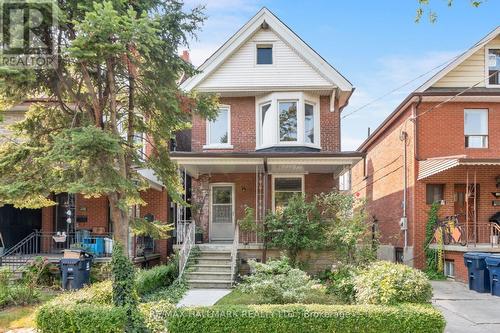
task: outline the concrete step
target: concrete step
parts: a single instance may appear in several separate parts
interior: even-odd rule
[[[231,252],[223,251],[201,251],[199,257],[200,258],[208,257],[217,258],[225,258],[230,259],[231,257]]]
[[[202,289],[228,289],[232,287],[231,285],[231,281],[229,280],[202,280],[188,279],[188,283],[191,288]]]
[[[232,247],[232,244],[198,244],[196,245],[200,250],[201,251],[226,251],[230,252]]]
[[[188,279],[199,280],[212,280],[221,281],[231,280],[231,273],[229,272],[189,272],[188,275]]]
[[[190,272],[223,272],[221,273],[231,272],[231,265],[229,264],[194,264],[190,267],[192,267],[192,271]]]
[[[197,264],[200,265],[231,265],[231,261],[230,258],[221,258],[205,257],[201,257],[197,259]]]

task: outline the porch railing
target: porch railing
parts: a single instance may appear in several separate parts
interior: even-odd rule
[[[195,222],[190,222],[192,223],[187,224],[183,230],[182,236],[182,246],[179,252],[179,278],[181,278],[185,270],[187,263],[189,259],[190,253],[195,243]],[[179,231],[177,231],[177,238],[179,238]]]
[[[178,245],[183,244],[185,235],[186,235],[186,231],[189,226],[193,224],[193,220],[178,220],[176,223],[176,244]]]
[[[475,225],[469,225],[467,232],[467,245],[488,244],[492,246],[499,246],[500,237],[500,226],[495,223],[479,223]]]
[[[231,285],[234,285],[237,266],[238,249],[239,245],[239,228],[238,224],[236,224],[234,230],[234,235],[233,242],[231,250]]]

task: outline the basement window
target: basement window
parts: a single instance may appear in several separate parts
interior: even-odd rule
[[[444,275],[448,277],[453,278],[455,277],[455,268],[454,261],[452,260],[445,260],[444,267]]]
[[[273,49],[272,45],[268,44],[264,45],[257,45],[257,51],[256,49],[257,55],[257,59],[256,63],[259,65],[269,65],[273,64]]]

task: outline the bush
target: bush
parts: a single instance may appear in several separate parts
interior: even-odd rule
[[[187,282],[183,279],[181,280],[175,280],[170,286],[160,288],[155,291],[148,294],[142,297],[142,301],[148,302],[159,301],[163,300],[173,304],[177,304],[182,298],[189,288]]]
[[[270,261],[266,264],[250,261],[249,264],[254,272],[252,275],[243,278],[243,283],[238,286],[239,290],[244,293],[256,294],[259,303],[278,304],[306,302],[316,295],[320,295],[325,293],[323,286],[317,281],[312,279],[303,271],[291,267],[287,258],[281,258],[283,259]]]
[[[172,260],[166,265],[156,266],[150,269],[146,270],[140,270],[136,275],[136,288],[139,295],[145,295],[154,291],[160,288],[170,286],[176,279],[178,275],[177,262],[176,260]]]
[[[152,302],[144,303],[139,306],[140,311],[144,319],[145,325],[147,329],[154,333],[161,333],[166,332],[167,319],[172,312],[175,308],[175,306],[167,301],[160,301],[156,302]]]
[[[409,302],[410,303],[425,303],[430,302],[432,295],[432,288],[429,281],[423,272],[402,264],[398,264],[381,261],[373,264],[361,271],[355,280],[356,299],[358,303],[371,304],[392,304]]]
[[[284,305],[234,306],[223,306],[208,308],[184,308],[176,309],[168,319],[167,327],[169,333],[192,332],[244,333],[313,332],[371,333],[388,332],[415,333],[439,333],[444,331],[445,321],[440,312],[428,305],[408,305],[395,306],[338,305]]]
[[[0,308],[12,305],[17,306],[21,305],[25,305],[37,303],[40,301],[40,294],[37,289],[27,284],[23,281],[12,281],[12,272],[7,268],[2,268],[0,271]]]
[[[82,304],[63,305],[53,302],[43,306],[38,310],[36,317],[36,325],[39,332],[44,333],[56,332],[61,333],[113,333],[124,332],[127,320],[126,308],[116,307],[110,305]]]
[[[51,303],[58,304],[85,304],[108,305],[113,305],[112,292],[112,283],[110,280],[102,282],[97,283],[87,286],[77,291],[66,292],[59,296],[54,299]]]
[[[321,278],[326,285],[327,289],[327,293],[332,295],[337,303],[341,303],[350,304],[355,302],[355,285],[354,280],[360,270],[354,266],[348,265],[343,265],[333,269],[330,271],[326,271]]]

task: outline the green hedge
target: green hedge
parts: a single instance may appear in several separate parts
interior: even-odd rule
[[[126,311],[122,308],[107,305],[85,304],[75,304],[69,305],[58,304],[54,302],[41,307],[38,311],[36,317],[36,321],[37,329],[42,333],[56,332],[61,333],[114,333],[123,332],[125,328],[126,318]]]
[[[209,308],[190,308],[178,309],[173,312],[168,320],[168,333],[196,332],[241,333],[270,333],[279,332],[296,333],[303,332],[356,333],[360,332],[369,333],[392,332],[407,333],[440,333],[444,331],[445,321],[441,313],[429,305],[412,305],[411,304],[395,306],[357,305],[266,305],[244,306],[221,306]]]
[[[136,289],[139,295],[143,296],[156,290],[163,287],[166,287],[172,284],[178,276],[177,264],[175,260],[172,260],[169,264],[165,265],[156,266],[150,269],[137,272],[136,277]]]

